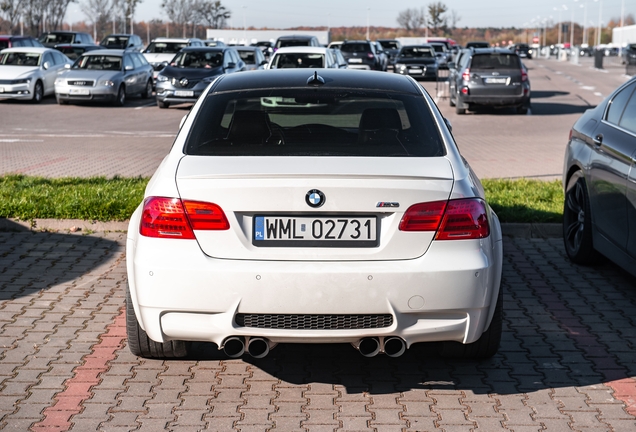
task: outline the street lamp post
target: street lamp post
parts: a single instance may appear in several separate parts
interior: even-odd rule
[[[367,8],[367,21],[366,36],[366,40],[368,40],[370,39],[369,32],[369,18],[370,8]]]
[[[601,44],[601,40],[602,20],[602,0],[599,0],[599,14],[597,32],[597,43],[595,44],[599,45]],[[594,0],[595,3],[597,0]]]
[[[246,6],[244,5],[242,6],[243,10],[243,18],[244,24],[243,28],[244,32],[243,39],[244,37],[245,44],[247,44],[246,29]]]

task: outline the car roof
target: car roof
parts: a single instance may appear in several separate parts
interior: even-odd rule
[[[402,46],[402,49],[409,48],[426,48],[431,49],[432,47],[432,45],[428,44],[416,44],[412,45],[406,45]]]
[[[13,47],[11,48],[7,48],[2,50],[2,53],[9,52],[32,52],[41,53],[39,54],[49,51],[54,51],[54,49],[53,48],[41,47]]]
[[[218,47],[200,46],[188,46],[190,47],[185,47],[180,51],[187,52],[198,52],[202,51],[211,52],[221,52],[229,50],[234,48],[235,47],[223,46]]]
[[[311,39],[315,37],[316,36],[306,35],[283,35],[278,38],[279,40],[296,39]]]
[[[276,52],[276,54],[281,53],[319,53],[324,54],[330,48],[322,47],[298,46],[293,47],[289,47],[279,48]]]
[[[233,48],[237,50],[238,51],[256,51],[256,50],[260,51],[260,48],[256,46],[234,46]]]
[[[158,37],[154,39],[150,42],[182,42],[197,41],[201,39],[193,38],[172,38],[162,37]]]
[[[473,53],[478,54],[489,54],[495,53],[512,54],[516,55],[517,54],[513,52],[506,48],[492,47],[490,48],[469,48]]]
[[[86,55],[101,55],[118,56],[122,56],[126,52],[134,52],[121,49],[96,49],[98,50],[94,50],[88,51],[82,54],[83,56]]]
[[[111,37],[129,37],[134,35],[135,34],[117,33],[112,33],[114,34],[109,34],[105,36],[104,37],[104,38]]]
[[[315,88],[307,84],[316,72],[325,82],[320,88],[375,90],[384,91],[392,91],[420,95],[422,91],[420,87],[412,78],[398,74],[371,71],[328,69],[279,69],[275,70],[255,71],[248,73],[239,73],[223,75],[218,80],[212,92],[237,91],[256,89],[283,88],[299,88],[310,89]]]

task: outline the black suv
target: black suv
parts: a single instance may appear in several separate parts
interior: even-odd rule
[[[52,48],[60,44],[85,44],[96,45],[91,35],[81,32],[60,31],[46,32],[40,36],[39,41],[46,47]]]
[[[520,43],[508,48],[510,50],[514,52],[520,56],[522,58],[526,58],[531,59],[532,57],[533,51],[529,46],[529,45],[524,43]]]
[[[450,105],[455,106],[457,115],[478,106],[503,107],[515,107],[519,114],[526,114],[530,106],[530,83],[526,69],[517,54],[507,49],[492,48],[463,49],[458,58],[459,64],[449,63],[450,74],[449,78],[450,92]]]
[[[144,47],[143,42],[139,36],[132,34],[110,34],[103,38],[101,42],[100,41],[100,46],[107,49],[126,49],[133,50],[139,52],[143,51]]]
[[[358,69],[384,71],[386,70],[386,64],[384,64],[382,56],[377,52],[375,43],[368,41],[344,41],[340,48],[340,50],[343,56],[347,61],[349,69]]]

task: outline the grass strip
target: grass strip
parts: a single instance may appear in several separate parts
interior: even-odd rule
[[[18,175],[0,176],[0,217],[28,220],[40,218],[94,220],[101,221],[122,221],[128,219],[142,200],[148,179],[144,178],[97,177],[89,178],[47,178]]]
[[[28,220],[40,218],[93,220],[102,221],[120,221],[128,219],[143,198],[148,178],[95,177],[91,178],[61,178],[57,179],[16,175],[0,176],[0,217]],[[516,180],[488,179],[482,181],[486,192],[487,200],[496,212],[502,222],[559,223],[562,217],[563,193],[560,181],[549,182],[522,179]]]

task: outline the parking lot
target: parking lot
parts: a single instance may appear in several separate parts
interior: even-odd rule
[[[87,235],[82,233],[30,231],[11,223],[0,237],[0,430],[110,431],[282,430],[477,431],[636,431],[636,291],[633,278],[608,261],[586,269],[568,262],[560,238],[506,237],[504,245],[504,337],[498,355],[485,362],[446,361],[436,357],[434,345],[415,346],[400,358],[364,358],[349,345],[279,345],[265,359],[226,359],[210,344],[196,344],[193,355],[183,360],[159,361],[136,358],[126,349],[124,305],[126,281],[125,232],[103,231]],[[40,105],[1,103],[4,136],[0,137],[0,172],[57,177],[105,175],[149,176],[166,154],[187,106],[161,110],[146,100],[132,98],[124,108],[95,106],[59,106],[49,97]],[[583,59],[580,66],[548,60],[526,61],[533,88],[532,110],[527,116],[507,111],[485,111],[458,116],[442,96],[437,101],[444,115],[450,120],[460,149],[480,177],[528,177],[548,179],[560,177],[569,128],[585,109],[595,105],[626,79],[620,66],[607,63],[605,72],[590,69],[592,59]],[[436,97],[436,82],[427,82],[422,84]]]

